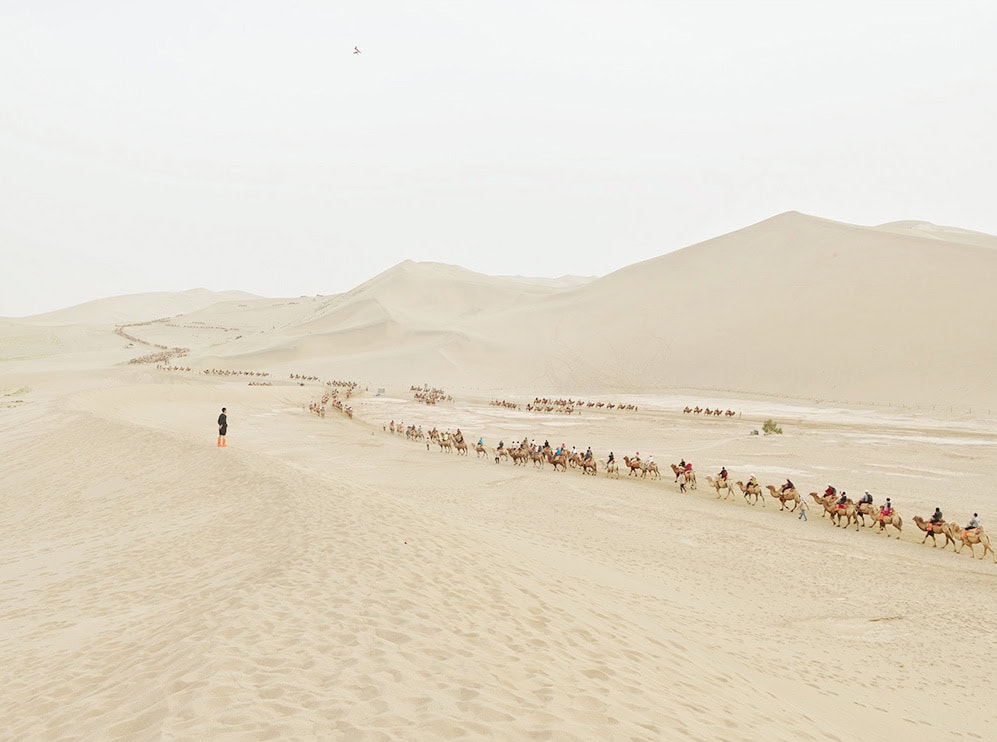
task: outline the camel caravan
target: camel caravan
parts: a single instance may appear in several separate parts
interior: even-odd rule
[[[157,370],[169,372],[194,373],[205,375],[224,377],[237,377],[270,378],[270,372],[245,370],[223,369],[212,368],[199,371],[194,370],[190,367],[162,365],[156,365]],[[271,381],[264,382],[252,381],[247,385],[252,386],[273,386]]]
[[[226,377],[235,377],[240,376],[259,377],[266,378],[270,377],[270,373],[268,372],[245,370],[238,370],[218,369],[213,368],[209,369],[204,369],[201,373],[205,375],[210,375]]]
[[[289,379],[299,381],[318,381],[320,380],[318,376],[310,375],[304,375],[293,373],[289,374]]]
[[[166,321],[161,323],[164,326],[173,328],[184,329],[209,330],[217,330],[227,332],[238,332],[240,328],[232,328],[228,327],[207,325],[200,322],[196,322],[189,324],[180,324]]]
[[[124,328],[131,327],[145,326],[164,321],[163,318],[144,322],[124,324],[115,327],[115,333],[127,340],[132,344],[140,344],[159,349],[158,351],[130,359],[128,364],[167,364],[175,358],[189,356],[190,348],[171,347],[150,342],[126,332]]]
[[[338,390],[324,393],[319,402],[311,402],[308,406],[309,410],[318,416],[324,418],[326,415],[326,406],[330,405],[335,409],[345,415],[349,419],[353,419],[353,410],[352,406],[345,405],[343,401],[338,398]]]
[[[706,408],[702,408],[697,405],[694,409],[687,406],[683,409],[683,414],[693,414],[698,415],[703,414],[707,416],[720,416],[733,417],[740,414],[728,408],[729,409],[724,410],[718,407],[714,409]]]
[[[325,382],[325,386],[344,388],[349,392],[356,391],[359,386],[358,382],[345,380],[330,380]]]
[[[414,394],[414,399],[419,402],[428,405],[435,405],[440,401],[453,402],[453,397],[445,392],[442,388],[431,387],[428,385],[417,386],[413,385],[409,388]]]
[[[904,520],[889,498],[878,507],[867,490],[857,502],[829,484],[823,494],[809,491],[807,500],[789,478],[780,486],[761,484],[753,474],[746,481],[733,479],[724,467],[716,476],[706,475],[705,480],[718,499],[729,500],[739,494],[748,505],[766,507],[767,496],[779,502],[779,511],[800,512],[800,519],[807,520],[808,501],[812,500],[835,527],[845,529],[853,527],[857,531],[865,527],[878,534],[901,537]],[[644,459],[638,453],[624,455],[619,462],[612,451],[606,459],[597,459],[589,447],[583,452],[563,443],[557,447],[525,438],[508,446],[501,440],[495,448],[487,447],[482,437],[472,446],[478,459],[493,460],[496,465],[508,461],[514,466],[544,470],[549,468],[562,473],[573,467],[585,475],[596,476],[604,471],[607,478],[620,479],[622,467],[627,470],[628,478],[661,480],[661,471],[651,455]],[[951,543],[956,554],[968,545],[972,557],[976,558],[976,545],[982,548],[981,561],[989,554],[996,564],[997,558],[989,536],[979,524],[977,515],[965,526],[945,522],[937,510],[929,521],[915,515],[914,522],[924,534],[923,544],[929,537],[936,547],[939,535],[944,539],[943,550]],[[441,452],[467,456],[469,448],[459,427],[454,433],[433,428],[424,434],[421,427],[392,422],[383,426],[385,431],[418,441],[424,441],[428,451],[434,442]],[[697,476],[692,464],[683,458],[678,464],[669,464],[680,493],[697,487]]]
[[[500,400],[496,399],[490,401],[489,404],[491,406],[502,407],[508,409],[518,410],[520,407],[519,403],[510,402],[506,400]]]
[[[577,409],[580,413],[581,408],[632,411],[636,412],[638,408],[634,404],[588,401],[571,399],[555,399],[535,397],[532,403],[526,403],[525,409],[531,412],[550,413],[573,414]]]

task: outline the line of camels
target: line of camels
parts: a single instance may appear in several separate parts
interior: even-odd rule
[[[525,438],[519,445],[489,449],[480,441],[473,446],[477,458],[492,458],[496,464],[508,459],[514,465],[543,470],[548,464],[556,471],[566,472],[570,468],[576,468],[584,475],[596,476],[600,468],[611,478],[620,478],[620,464],[615,460],[600,460],[580,452],[529,444]],[[822,510],[822,518],[827,516],[836,527],[847,528],[854,524],[856,530],[868,526],[889,537],[891,528],[900,538],[904,520],[894,507],[887,515],[871,503],[857,503],[848,498],[844,505],[838,505],[837,493],[822,495],[811,491],[808,495]],[[925,534],[922,544],[931,538],[934,546],[939,535],[945,538],[943,549],[951,543],[956,554],[968,545],[974,559],[976,545],[982,545],[981,561],[989,552],[996,564],[997,558],[989,537],[982,527],[971,529],[964,528],[955,523],[933,523],[915,515],[913,521]],[[467,456],[470,448],[459,429],[454,433],[433,428],[424,434],[421,426],[397,424],[393,421],[383,429],[403,435],[409,440],[425,441],[428,451],[432,442],[438,445],[441,452]],[[739,494],[752,506],[761,503],[764,508],[766,500],[762,484],[706,475],[706,484],[715,491],[717,499],[727,500]],[[656,461],[623,455],[622,462],[630,477],[661,479],[661,473]],[[802,497],[796,487],[765,485],[768,495],[780,502],[780,511],[794,512],[800,505]],[[680,492],[697,488],[697,477],[694,469],[684,461],[670,466]]]
[[[683,414],[704,414],[708,416],[722,416],[732,417],[738,414],[738,413],[730,409],[724,410],[718,407],[714,409],[708,408],[702,408],[697,405],[694,409],[687,406],[683,409]]]
[[[414,399],[419,402],[428,405],[435,405],[439,402],[453,402],[453,396],[446,393],[444,389],[425,385],[420,386],[414,385],[410,385],[410,391],[414,392]]]
[[[489,405],[517,410],[524,409],[529,412],[573,414],[577,409],[580,413],[581,408],[632,411],[636,412],[638,409],[637,405],[625,403],[598,402],[570,399],[554,399],[535,397],[534,401],[522,404],[505,400],[494,399],[489,401]]]

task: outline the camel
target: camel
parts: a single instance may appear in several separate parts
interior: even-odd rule
[[[660,479],[661,475],[657,463],[653,462],[648,462],[644,468],[644,472],[643,476],[647,476],[648,473],[650,473],[654,476],[652,478]]]
[[[499,459],[504,458],[508,458],[510,454],[509,455],[509,450],[503,447],[504,448],[498,449],[496,458]]]
[[[757,484],[746,486],[741,481],[737,481],[736,484],[742,492],[745,500],[748,504],[755,505],[760,501],[764,508],[765,504],[762,494],[761,487]],[[755,502],[751,502],[749,498],[753,496]]]
[[[835,496],[818,496],[816,492],[811,492],[810,495],[816,502],[822,506],[824,512],[821,516],[828,515],[837,528],[841,526],[841,518],[845,519],[845,527],[854,522],[858,531],[859,526],[859,509],[851,499],[848,499],[845,506],[838,506]]]
[[[468,447],[465,441],[461,438],[455,442],[454,446],[458,455],[462,454],[466,456],[468,452]]]
[[[563,452],[556,456],[551,453],[548,453],[548,460],[553,465],[555,473],[558,470],[559,465],[562,471],[566,471],[568,463],[568,453]]]
[[[851,499],[847,499],[846,504],[842,506],[837,505],[836,501],[832,502],[830,513],[831,521],[838,527],[842,527],[841,519],[844,519],[844,527],[846,528],[854,521],[857,531],[859,528],[859,522],[856,513],[856,508],[854,503]]]
[[[975,559],[975,546],[978,542],[983,545],[983,552],[980,559],[984,559],[988,551],[991,553],[994,563],[997,563],[997,554],[992,547],[988,534],[985,533],[982,527],[970,530],[960,529],[953,524],[953,535],[957,536],[960,542],[956,548],[956,553],[961,553],[962,547],[968,544],[970,547],[972,555]]]
[[[620,478],[619,469],[619,464],[615,461],[609,461],[605,466],[607,477],[612,477],[615,473],[615,478]]]
[[[529,457],[529,452],[525,449],[510,449],[508,454],[512,460],[514,465],[526,466],[526,462]]]
[[[822,518],[831,513],[833,507],[834,499],[832,496],[822,496],[815,492],[810,492],[809,496],[813,498],[816,503],[822,507]]]
[[[694,471],[690,469],[686,470],[672,463],[670,466],[675,476],[675,481],[680,484],[680,492],[685,490],[684,484],[689,484],[692,489],[696,489],[696,476]],[[681,482],[679,479],[684,478]]]
[[[897,538],[899,539],[902,528],[902,519],[895,509],[894,509],[891,514],[892,515],[884,516],[881,511],[877,519],[877,521],[880,527],[878,533],[885,533],[886,526],[889,525],[893,526],[898,532]],[[885,534],[889,537],[888,533]]]
[[[529,452],[529,457],[532,461],[535,468],[543,469],[545,461],[544,456],[540,451]]]
[[[734,494],[733,486],[731,482],[728,480],[718,478],[715,481],[711,476],[707,475],[706,479],[711,486],[715,488],[717,494],[717,498],[720,498],[720,494],[721,490],[726,490],[726,493],[723,498],[725,500]]]
[[[926,542],[927,538],[931,537],[933,542],[933,548],[937,548],[936,535],[944,535],[945,539],[943,550],[951,541],[954,549],[957,541],[950,533],[950,524],[946,524],[943,520],[941,523],[934,524],[924,519],[917,515],[914,515],[913,520],[920,530],[924,531],[925,535],[922,544]]]
[[[686,406],[683,411],[684,414],[689,414],[693,412],[692,408]]]
[[[485,446],[479,443],[475,445],[476,456],[479,458],[488,456]]]
[[[581,464],[582,474],[590,474],[594,476],[597,474],[597,463],[594,457],[587,459],[583,459]]]
[[[870,503],[861,503],[857,505],[856,515],[861,521],[862,527],[866,527],[865,517],[868,516],[873,522],[869,525],[874,525],[878,517],[878,510]]]
[[[629,469],[629,475],[635,475],[636,477],[638,471],[644,472],[644,465],[638,458],[632,459],[625,455],[623,458],[625,464]]]
[[[800,498],[798,491],[794,488],[789,489],[784,492],[771,485],[765,485],[772,497],[779,499],[781,504],[780,511],[784,510],[785,506],[788,501],[793,501],[794,505],[790,510],[791,513],[799,506]]]
[[[452,453],[452,445],[450,440],[448,437],[444,437],[438,440],[438,444],[441,449],[441,453],[443,452]]]

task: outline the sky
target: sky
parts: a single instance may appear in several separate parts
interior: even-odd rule
[[[494,0],[395,2],[368,0],[101,2],[0,0],[0,316],[24,316],[111,295],[204,288],[286,296],[340,293],[406,259],[451,263],[492,275],[600,275],[792,210],[860,225],[914,219],[997,234],[997,94],[997,2],[927,1]]]

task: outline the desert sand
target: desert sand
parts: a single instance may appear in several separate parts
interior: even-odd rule
[[[997,661],[997,563],[923,541],[913,519],[940,506],[948,519],[964,524],[974,511],[997,533],[997,388],[992,379],[997,301],[988,285],[997,272],[996,238],[915,222],[860,228],[794,213],[601,277],[552,280],[483,276],[452,266],[407,262],[341,296],[268,299],[232,292],[119,297],[32,318],[0,319],[0,708],[3,739],[157,739],[918,740],[991,738],[997,722],[991,677]],[[902,533],[834,527],[811,500],[807,522],[769,497],[762,506],[716,496],[704,479],[724,465],[735,479],[778,485],[790,476],[803,493],[835,487],[894,501],[904,520]],[[495,446],[524,438],[592,449],[601,466],[596,477],[495,462]],[[487,456],[460,456],[386,430],[390,421],[484,437]],[[655,457],[664,478],[607,477],[608,452]],[[696,466],[699,488],[681,493],[667,467],[684,457]],[[525,410],[537,396],[575,400],[573,414]],[[441,387],[452,399],[421,405],[411,386]],[[228,407],[228,447],[216,447],[215,417]],[[309,410],[336,388],[351,419],[326,400],[324,417]],[[733,416],[684,414],[685,406],[731,409]],[[152,363],[129,363],[161,346],[171,356]],[[782,435],[754,435],[770,417],[783,427]],[[587,406],[586,401],[636,405],[636,411]],[[332,381],[357,382],[349,399]]]

